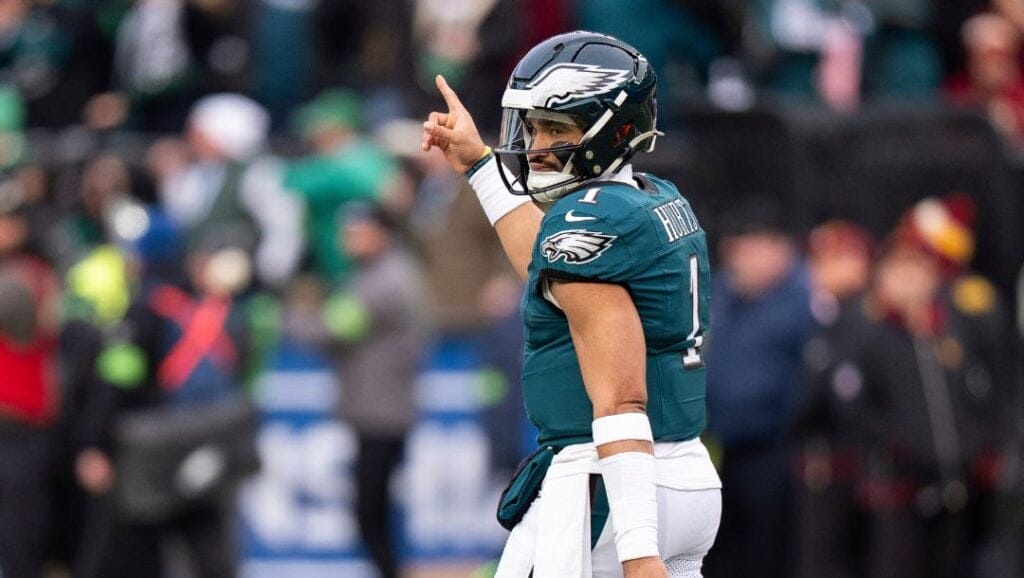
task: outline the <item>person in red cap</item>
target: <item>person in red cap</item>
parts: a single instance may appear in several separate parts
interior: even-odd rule
[[[1011,431],[1010,395],[1017,386],[1006,318],[993,285],[968,270],[974,250],[973,207],[968,196],[954,195],[943,199],[927,198],[910,207],[880,247],[867,292],[834,329],[843,339],[822,377],[841,402],[842,414],[858,426],[861,467],[853,490],[866,522],[866,550],[856,557],[863,566],[853,569],[856,576],[957,577],[969,575],[969,561],[991,524],[975,524],[992,494],[999,464],[999,450]]]
[[[819,323],[826,326],[835,321],[843,305],[865,289],[869,281],[873,243],[870,233],[860,226],[850,221],[832,219],[812,229],[807,239],[807,258],[812,288],[812,312]]]
[[[853,222],[833,219],[813,228],[807,239],[807,260],[811,284],[811,311],[820,328],[803,352],[808,388],[804,395],[795,425],[796,565],[794,571],[799,578],[858,575],[854,565],[860,554],[851,546],[859,543],[860,513],[854,499],[854,491],[861,468],[859,447],[861,424],[849,410],[845,391],[835,387],[831,379],[833,364],[858,343],[859,333],[849,331],[848,317],[857,314],[856,307],[870,280],[873,239],[865,229]]]
[[[961,37],[966,59],[965,71],[948,81],[946,89],[947,98],[951,104],[977,109],[984,112],[994,128],[1012,144],[1018,146],[1024,143],[1024,79],[1021,68],[1021,55],[1022,37],[1021,32],[1010,19],[996,12],[983,12],[968,19],[962,26]]]

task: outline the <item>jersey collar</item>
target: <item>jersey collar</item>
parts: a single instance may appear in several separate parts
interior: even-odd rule
[[[603,175],[595,180],[600,181],[610,181],[629,185],[634,188],[639,188],[633,177],[632,164],[626,164],[613,174],[607,175]]]

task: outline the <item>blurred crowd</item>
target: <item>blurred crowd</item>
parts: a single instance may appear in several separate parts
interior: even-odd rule
[[[713,303],[713,333],[708,345],[709,438],[718,446],[723,484],[723,526],[708,561],[707,576],[917,576],[926,577],[1021,576],[1020,477],[1021,371],[1019,341],[1008,305],[992,283],[970,270],[975,238],[973,201],[964,195],[924,198],[906,211],[892,231],[877,240],[852,221],[831,220],[814,228],[804,240],[787,233],[777,204],[758,198],[736,209],[722,235]]]
[[[379,2],[291,0],[9,0],[0,10],[0,83],[24,103],[26,126],[62,129],[78,124],[100,132],[127,130],[148,133],[180,132],[191,105],[202,95],[228,91],[248,95],[266,107],[275,136],[289,133],[290,118],[299,106],[324,89],[346,85],[365,99],[367,127],[375,128],[394,118],[419,117],[438,104],[432,77],[441,72],[477,114],[485,132],[496,132],[501,89],[518,55],[544,37],[575,28],[598,30],[631,40],[658,69],[661,121],[675,122],[687,103],[710,103],[734,110],[763,101],[824,104],[839,111],[890,101],[946,102],[983,108],[1002,131],[1017,138],[1021,133],[1022,87],[1019,68],[1024,11],[1016,0],[650,0],[634,4],[607,0],[482,0],[452,4],[428,0],[387,0]],[[20,123],[5,104],[4,131],[16,131]]]
[[[357,515],[365,548],[384,576],[398,576],[386,483],[403,457],[405,440],[417,417],[414,381],[431,350],[472,346],[508,385],[487,416],[494,471],[505,476],[521,457],[519,285],[467,183],[437,156],[420,153],[419,120],[441,105],[432,78],[444,73],[486,133],[496,134],[505,79],[523,50],[551,34],[584,27],[632,42],[658,70],[661,126],[671,132],[691,107],[807,106],[847,113],[888,102],[969,107],[986,116],[1011,150],[1024,143],[1024,4],[1017,0],[475,0],[5,0],[0,3],[0,570],[3,578],[39,578],[45,568],[83,578],[158,576],[169,535],[186,543],[195,577],[233,577],[238,558],[232,521],[236,483],[258,468],[251,397],[280,342],[301,343],[332,360],[344,388],[338,415],[358,434]],[[965,195],[927,199],[909,208],[890,233],[875,239],[855,222],[828,221],[798,239],[777,200],[752,196],[721,217],[708,354],[710,430],[726,489],[722,532],[707,564],[708,577],[979,577],[1024,575],[1019,331],[1013,322],[1014,300],[973,271],[975,205]],[[206,440],[231,439],[221,454],[197,452]]]

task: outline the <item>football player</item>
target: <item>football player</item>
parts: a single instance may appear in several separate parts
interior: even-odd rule
[[[705,236],[689,204],[672,183],[649,174],[634,173],[630,161],[635,152],[653,150],[656,138],[655,73],[642,55],[626,43],[606,35],[579,31],[551,37],[537,45],[519,61],[504,92],[501,144],[493,150],[482,142],[472,117],[440,75],[436,82],[449,110],[431,113],[424,124],[423,149],[439,148],[452,167],[466,174],[515,268],[527,283],[522,306],[526,330],[523,388],[528,415],[539,430],[539,449],[521,468],[503,497],[498,519],[512,529],[496,574],[503,578],[590,576],[699,577],[702,561],[715,539],[721,511],[720,481],[699,436],[705,425],[705,375],[701,347],[708,324],[710,271]]]

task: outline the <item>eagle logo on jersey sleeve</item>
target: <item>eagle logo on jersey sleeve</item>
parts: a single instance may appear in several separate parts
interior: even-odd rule
[[[540,250],[551,264],[562,258],[568,264],[582,264],[595,260],[611,246],[612,242],[618,236],[578,229],[558,232],[544,239],[541,244]]]

